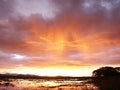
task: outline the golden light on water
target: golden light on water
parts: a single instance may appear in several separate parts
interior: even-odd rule
[[[58,86],[61,85],[53,81],[47,81],[42,84],[45,86]]]

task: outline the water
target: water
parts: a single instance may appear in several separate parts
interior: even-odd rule
[[[98,90],[97,87],[93,86],[95,85],[90,84],[86,84],[84,83],[85,81],[78,80],[74,79],[67,80],[61,79],[56,79],[52,80],[51,78],[51,80],[43,79],[10,79],[8,80],[1,80],[0,83],[0,90]]]

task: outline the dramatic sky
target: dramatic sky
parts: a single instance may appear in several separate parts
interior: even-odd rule
[[[51,76],[56,75],[65,75],[76,76],[91,75],[92,70],[96,69],[102,66],[120,66],[120,0],[0,0],[0,73],[17,73],[28,74],[47,75]]]

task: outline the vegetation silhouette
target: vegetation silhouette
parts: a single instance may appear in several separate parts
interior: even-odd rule
[[[114,67],[102,67],[98,69],[93,71],[93,75],[91,76],[93,76],[92,81],[92,83],[96,86],[101,90],[120,90],[120,67],[112,68]]]
[[[96,77],[102,77],[115,76],[120,75],[120,67],[112,68],[114,67],[102,67],[98,69],[93,71],[93,75],[91,76]]]

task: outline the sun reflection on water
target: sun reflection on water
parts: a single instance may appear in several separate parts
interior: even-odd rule
[[[47,81],[42,84],[45,86],[59,86],[60,84],[53,81]]]

